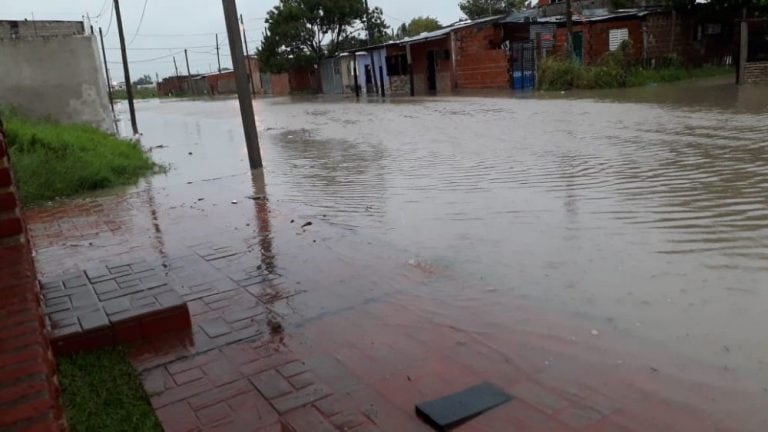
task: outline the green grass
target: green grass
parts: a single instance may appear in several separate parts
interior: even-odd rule
[[[144,99],[157,98],[158,96],[156,89],[142,89],[134,88],[133,93],[134,99]],[[114,100],[127,100],[127,94],[126,90],[113,90],[112,94]]]
[[[144,432],[163,431],[134,368],[127,359],[124,349],[114,348],[95,352],[57,359],[62,394],[61,398],[70,428],[74,432],[127,432],[140,431]]]
[[[48,121],[32,120],[7,111],[0,114],[5,123],[13,170],[19,187],[22,201],[27,206],[42,202],[95,190],[136,183],[138,179],[152,171],[156,166],[138,144],[118,138],[87,125],[66,125]]]
[[[537,86],[541,90],[596,89],[634,87],[722,75],[733,73],[733,69],[721,66],[707,66],[696,68],[684,68],[677,59],[672,58],[665,62],[664,66],[656,68],[644,68],[633,62],[626,53],[615,52],[607,55],[595,65],[584,66],[560,57],[550,57],[543,60],[540,64]]]

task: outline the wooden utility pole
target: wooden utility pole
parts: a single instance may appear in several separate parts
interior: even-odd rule
[[[119,0],[114,0],[114,9],[116,20],[121,49],[121,53],[123,66],[125,83],[133,134],[138,135],[138,129],[135,110],[132,86],[130,75],[125,40],[123,26],[119,4]]]
[[[216,39],[216,50],[218,66],[218,72],[221,73],[220,51],[219,41],[218,38],[218,34],[215,35]]]
[[[186,48],[184,51],[185,56],[186,66],[188,74],[188,90],[192,92],[192,93],[196,95],[197,93],[193,87],[192,78],[189,63],[188,55],[188,51]]]
[[[573,46],[573,23],[572,4],[572,0],[566,0],[566,16],[567,38],[567,44],[568,58],[572,60],[574,55]]]
[[[260,151],[252,99],[250,94],[247,74],[244,65],[243,47],[238,22],[238,14],[235,0],[222,0],[230,50],[235,77],[236,85],[250,166],[253,169],[263,168],[263,164]]]
[[[179,78],[179,73],[175,56],[173,56],[173,61],[175,70],[175,74],[177,82],[178,84]]]
[[[114,117],[114,101],[112,91],[112,85],[110,76],[104,44],[102,28],[99,26],[99,33],[101,44],[101,48],[102,52],[106,78],[107,82],[109,102],[110,102],[112,112]]]
[[[256,94],[255,87],[253,72],[250,59],[247,41],[247,37],[246,33],[242,14],[240,14],[240,24],[242,28],[242,37],[244,44],[246,63],[249,80],[251,92],[252,96]]]

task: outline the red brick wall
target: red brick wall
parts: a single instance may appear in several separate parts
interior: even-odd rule
[[[0,314],[0,359],[2,359],[0,370],[0,391],[2,402],[0,406],[0,430],[33,430],[60,431],[67,429],[59,399],[59,389],[54,358],[50,346],[40,303],[41,296],[30,244],[25,233],[24,224],[13,178],[1,119],[0,122],[0,287],[2,310]]]
[[[610,30],[614,29],[627,28],[629,32],[629,37],[633,47],[633,57],[638,60],[642,59],[643,51],[643,41],[642,24],[639,19],[599,22],[584,24],[578,24],[573,26],[574,33],[578,32],[582,32],[583,36],[583,58],[584,64],[594,64],[600,61],[603,56],[609,52],[609,36]],[[556,29],[555,40],[555,47],[554,51],[560,53],[564,52],[567,44],[567,29],[563,27]]]
[[[481,89],[504,88],[509,87],[508,56],[502,49],[496,48],[500,44],[501,34],[500,28],[493,26],[486,27],[474,27],[460,30],[456,32],[456,75],[457,87],[461,89]]]
[[[289,72],[290,92],[305,92],[318,93],[320,88],[319,75],[315,70],[309,69],[301,69],[297,70],[293,70]]]
[[[291,91],[289,76],[286,72],[281,74],[271,74],[271,85],[272,95],[277,96],[282,96],[289,95]]]
[[[416,43],[411,46],[412,62],[414,74],[414,86],[416,94],[424,94],[428,93],[427,73],[427,51],[434,50],[438,51],[437,74],[437,93],[450,93],[452,89],[453,74],[452,73],[452,60],[444,58],[442,54],[446,49],[450,51],[451,47],[450,38],[446,37],[437,40],[420,43]]]

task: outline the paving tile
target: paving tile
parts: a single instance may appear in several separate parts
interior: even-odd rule
[[[299,407],[308,405],[331,394],[332,393],[329,388],[321,384],[316,384],[277,398],[270,401],[274,408],[280,413],[284,413]]]
[[[216,318],[214,319],[205,321],[199,324],[205,333],[211,338],[215,338],[222,335],[226,334],[232,331],[231,326],[222,318]]]
[[[210,387],[204,391],[188,399],[191,407],[196,410],[226,401],[234,397],[254,390],[253,385],[246,379],[242,379],[231,383],[216,387]]]
[[[268,399],[272,399],[291,393],[294,389],[290,383],[281,375],[274,370],[268,370],[250,378],[252,382],[262,395]]]
[[[103,310],[99,310],[90,312],[79,315],[78,317],[81,328],[86,331],[99,328],[106,327],[110,324],[110,322],[106,314]]]
[[[289,430],[293,432],[336,432],[335,428],[319,414],[316,410],[311,407],[305,407],[294,411],[283,416],[282,419],[284,423],[290,428]]]
[[[202,431],[194,411],[190,408],[186,402],[183,401],[165,406],[156,410],[157,416],[166,432],[181,432]]]
[[[232,414],[232,411],[226,403],[222,402],[217,404],[203,408],[195,410],[198,419],[203,426],[209,426],[230,418]]]
[[[278,368],[278,372],[279,372],[285,377],[291,377],[305,372],[309,370],[309,366],[307,362],[302,360],[289,363]]]

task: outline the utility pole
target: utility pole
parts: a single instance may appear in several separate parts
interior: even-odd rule
[[[185,56],[186,66],[188,74],[188,90],[192,92],[192,93],[196,95],[197,93],[193,87],[191,73],[189,63],[187,48],[184,51]]]
[[[175,56],[173,56],[173,60],[175,72],[176,81],[175,79],[176,86],[178,86],[180,92],[183,89],[181,89],[179,73]]]
[[[99,26],[99,34],[101,43],[101,47],[103,58],[107,83],[109,100],[111,107],[112,112],[114,117],[114,101],[112,91],[112,86],[107,60],[104,43],[103,36],[102,28]]]
[[[256,94],[252,67],[249,55],[246,32],[244,25],[243,16],[244,15],[240,14],[240,24],[242,28],[242,38],[244,42],[245,53],[247,69],[248,73],[251,92],[252,96]]]
[[[123,26],[119,4],[119,0],[114,0],[114,9],[117,25],[120,43],[126,89],[132,128],[134,136],[139,134],[138,129],[135,110],[133,95],[132,85],[130,77],[128,61],[124,33]]]
[[[253,169],[263,168],[263,164],[260,151],[252,97],[249,90],[249,85],[244,64],[243,48],[238,23],[238,14],[235,0],[222,0],[227,31],[239,102],[250,166]]]
[[[371,26],[371,15],[368,0],[365,0],[366,16],[366,27],[368,38],[368,44],[370,47],[373,43],[373,32]],[[378,94],[379,90],[377,81],[376,65],[373,52],[369,50],[368,54],[370,57],[371,77],[372,77],[374,91]]]
[[[567,45],[568,57],[572,60],[574,55],[573,46],[573,25],[572,4],[572,0],[566,0],[566,16],[567,38]]]
[[[218,34],[216,34],[216,50],[218,66],[218,72],[221,73],[220,51],[219,41],[218,38]]]

